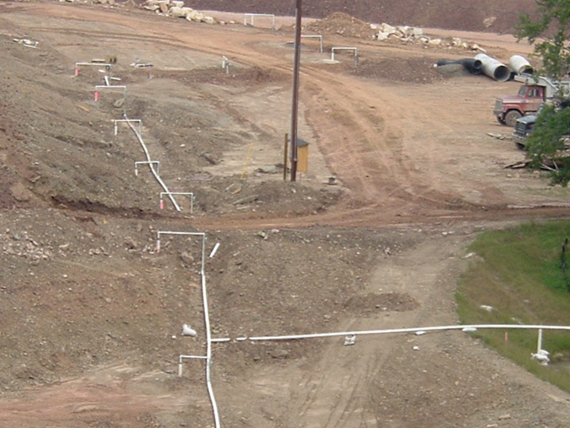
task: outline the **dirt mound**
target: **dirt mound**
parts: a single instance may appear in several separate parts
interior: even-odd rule
[[[344,36],[368,39],[372,39],[375,32],[370,26],[370,24],[360,20],[345,13],[340,12],[336,12],[320,20],[313,22],[307,26],[308,30],[323,34],[332,33],[338,34]]]

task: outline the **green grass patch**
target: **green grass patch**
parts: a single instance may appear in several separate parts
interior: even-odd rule
[[[566,239],[570,239],[570,222],[554,222],[545,224],[529,224],[506,230],[485,232],[468,249],[479,256],[460,279],[457,294],[458,309],[461,322],[465,324],[519,324],[570,325],[570,268],[570,243],[565,257],[568,273],[563,270],[562,249]],[[508,341],[503,330],[480,330],[475,334],[488,345],[544,380],[551,382],[566,391],[570,391],[570,332],[544,331],[542,347],[550,352],[552,361],[546,368],[529,357],[537,350],[538,331],[529,330],[508,330]],[[491,311],[485,310],[483,306],[493,307]]]

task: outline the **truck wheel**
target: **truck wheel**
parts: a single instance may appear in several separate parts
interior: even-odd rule
[[[505,116],[505,122],[507,126],[514,127],[518,118],[522,116],[519,112],[515,110],[510,110]]]
[[[497,118],[498,122],[502,125],[506,125],[506,122],[501,117],[497,116]]]

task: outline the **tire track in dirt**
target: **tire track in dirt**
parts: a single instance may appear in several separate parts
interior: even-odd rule
[[[343,346],[342,338],[330,339],[323,356],[292,393],[289,410],[300,409],[295,418],[300,427],[318,427],[329,428],[354,427],[375,428],[383,416],[370,409],[377,409],[379,403],[370,403],[378,377],[382,375],[384,364],[401,352],[404,345],[410,351],[409,336],[397,335],[359,336],[353,346]],[[368,297],[385,293],[395,293],[409,296],[419,303],[418,309],[398,311],[389,310],[385,312],[378,310],[378,315],[352,320],[337,327],[335,331],[351,331],[422,326],[434,321],[454,322],[453,307],[434,297],[447,293],[452,294],[452,289],[447,290],[441,286],[453,260],[449,258],[448,247],[435,239],[428,239],[401,254],[386,259],[376,268],[368,285],[360,294]],[[460,248],[463,240],[459,238],[454,245]]]

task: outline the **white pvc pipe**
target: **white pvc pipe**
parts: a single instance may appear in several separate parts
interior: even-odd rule
[[[229,60],[226,56],[222,56],[222,70],[223,68],[226,72],[226,74],[229,74],[229,70],[230,64]]]
[[[123,85],[96,85],[95,88],[98,89],[123,89],[125,92],[127,88],[127,87]]]
[[[135,175],[139,176],[138,175],[138,165],[143,164],[147,164],[145,165],[152,164],[156,164],[157,166],[157,172],[161,171],[160,170],[160,161],[136,161],[135,164]]]
[[[179,357],[178,372],[178,376],[180,377],[182,376],[183,366],[183,359],[207,359],[207,356],[203,356],[185,355],[180,355]]]
[[[169,195],[185,195],[190,196],[190,213],[193,213],[193,208],[195,197],[193,193],[191,192],[161,192],[160,195],[160,199],[162,202],[162,196],[166,194]]]
[[[99,66],[99,67],[103,66],[108,67],[112,67],[112,64],[106,63],[92,63],[82,62],[79,62],[75,63],[75,65],[76,67],[81,66]]]
[[[142,120],[138,119],[117,119],[115,120],[114,121],[114,135],[117,136],[118,134],[118,123],[121,122],[133,122],[138,123],[138,128],[139,128],[138,132],[142,135]]]
[[[356,331],[340,332],[324,333],[278,336],[241,337],[236,339],[238,341],[250,340],[251,341],[267,341],[292,340],[316,338],[337,337],[351,335],[368,335],[381,334],[404,333],[415,333],[421,331],[425,332],[434,331],[456,330],[473,331],[477,329],[527,329],[560,330],[565,330],[570,331],[570,326],[559,326],[504,324],[499,324],[495,325],[469,325],[441,326],[418,328],[406,328],[396,329],[374,330]]]
[[[134,127],[130,121],[125,114],[124,116],[126,120],[126,122],[131,128],[137,137],[145,153],[148,162],[151,162],[151,158],[148,150],[140,134]],[[152,163],[150,163],[149,166],[155,178],[159,183],[165,192],[169,192],[169,189],[160,177],[158,173],[155,169]],[[176,210],[180,212],[181,210],[179,206],[176,201],[172,195],[168,195]]]
[[[543,334],[543,330],[542,328],[538,330],[538,338],[537,349],[537,353],[541,353],[540,352],[542,349]]]
[[[253,13],[244,13],[244,25],[247,25],[247,16],[250,16],[251,20],[251,24],[253,27],[254,23],[254,16],[263,17],[271,17],[272,19],[272,30],[275,30],[275,15],[273,14]]]
[[[202,247],[201,280],[204,318],[205,326],[207,347],[206,358],[206,377],[207,387],[214,415],[215,427],[221,428],[218,408],[211,382],[212,348],[211,328],[210,326],[208,302],[206,281],[205,272],[205,253],[206,241],[207,239],[205,233],[195,232],[169,231],[158,231],[157,249],[160,249],[160,238],[161,234],[181,235],[192,236],[202,236]]]
[[[206,234],[202,232],[191,232],[169,231],[158,231],[157,250],[160,250],[160,235],[171,235],[202,236],[202,266],[200,270],[200,275],[202,279],[202,300],[204,304],[204,322],[206,330],[206,384],[212,405],[212,410],[214,414],[214,422],[216,428],[220,428],[220,416],[218,410],[218,404],[214,395],[214,390],[212,387],[211,373],[212,363],[212,333],[210,329],[210,314],[208,308],[208,291],[206,285],[206,275],[204,267],[206,251]],[[179,359],[179,364],[178,369],[180,374],[180,363],[181,359]]]
[[[211,369],[212,361],[211,357],[212,351],[212,343],[210,325],[206,281],[205,274],[202,270],[202,289],[203,297],[204,315],[206,326],[207,350],[206,372],[207,386],[212,406],[216,428],[220,428],[220,422],[218,409],[211,381]]]
[[[323,51],[323,36],[321,35],[301,35],[301,38],[318,38],[320,41],[320,53],[324,52]]]
[[[220,246],[220,244],[221,243],[217,242],[211,252],[209,256],[209,258],[213,258],[217,251]]]
[[[355,63],[357,62],[358,55],[356,47],[332,47],[331,50],[331,61],[334,61],[335,51],[342,50],[349,50],[354,51],[354,55]]]

